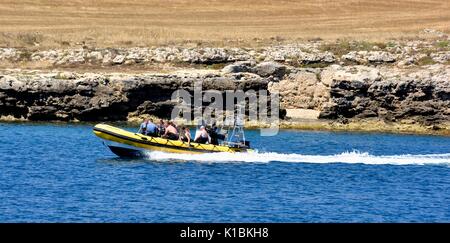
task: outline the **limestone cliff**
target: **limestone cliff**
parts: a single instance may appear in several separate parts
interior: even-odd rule
[[[12,48],[0,48],[0,66],[5,65],[0,72],[0,117],[12,117],[25,120],[104,121],[126,120],[133,116],[147,114],[168,118],[175,103],[170,97],[175,90],[182,88],[191,92],[194,82],[202,82],[204,90],[213,89],[222,93],[226,90],[267,90],[272,93],[279,91],[282,109],[294,109],[296,114],[311,111],[322,119],[344,123],[351,121],[373,119],[385,122],[396,122],[429,126],[450,123],[450,46],[448,37],[444,36],[439,39],[399,41],[375,44],[355,42],[327,44],[319,41],[259,48],[216,48],[204,47],[194,48],[172,47],[116,49],[83,47],[60,50],[31,50]],[[120,71],[122,67],[133,67],[134,73]],[[159,72],[150,72],[145,69],[155,66]],[[27,69],[10,69],[26,65]]]
[[[19,119],[38,120],[50,120],[107,121],[126,120],[131,112],[135,115],[148,114],[166,118],[170,117],[172,109],[177,103],[171,99],[174,91],[182,89],[192,93],[195,81],[202,82],[203,89],[223,91],[228,90],[267,90],[267,80],[253,74],[232,74],[224,75],[212,73],[203,74],[199,73],[153,74],[128,75],[122,74],[103,74],[53,73],[14,71],[0,73],[0,116],[12,116]]]

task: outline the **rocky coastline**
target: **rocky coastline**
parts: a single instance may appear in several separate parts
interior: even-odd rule
[[[146,115],[167,118],[177,102],[171,99],[174,91],[181,88],[191,91],[195,82],[202,82],[204,90],[213,89],[222,92],[229,90],[266,90],[272,93],[280,92],[282,127],[309,129],[383,131],[417,133],[450,134],[450,40],[446,34],[427,40],[408,40],[383,43],[349,42],[324,43],[319,41],[256,48],[168,47],[144,48],[121,48],[117,49],[84,47],[55,50],[35,50],[15,48],[0,48],[0,61],[3,67],[0,71],[0,120],[49,121],[133,121]],[[120,72],[119,67],[137,67],[139,71],[129,72]],[[264,126],[268,124],[254,124],[248,126]],[[108,70],[91,71],[101,67]],[[153,65],[158,71],[149,71]],[[89,67],[87,72],[79,67]],[[160,71],[158,65],[165,65]]]

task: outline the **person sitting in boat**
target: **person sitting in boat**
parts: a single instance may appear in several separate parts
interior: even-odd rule
[[[172,122],[166,122],[165,125],[165,132],[163,136],[161,137],[173,140],[177,140],[179,139],[179,135],[178,130],[177,130]]]
[[[157,136],[158,134],[158,129],[156,125],[154,124],[152,119],[144,119],[143,123],[141,123],[138,133],[140,133],[144,135],[153,136]]]
[[[184,142],[188,142],[188,144],[190,144],[191,138],[190,129],[187,127],[182,127],[180,134],[180,140]]]
[[[214,121],[211,127],[207,127],[206,130],[210,136],[211,138],[211,143],[215,145],[217,145],[219,144],[219,140],[224,140],[224,135],[220,134],[219,135],[219,130],[217,126],[215,121]]]
[[[211,138],[206,130],[204,126],[201,126],[199,131],[200,132],[196,133],[196,138],[195,136],[194,142],[201,143],[205,144],[206,142],[211,143]]]
[[[165,124],[163,120],[164,119],[160,119],[160,121],[158,125],[158,128],[159,136],[163,136],[165,132]]]
[[[170,123],[170,124],[178,130],[179,128],[177,124],[173,121],[172,120],[168,122]]]

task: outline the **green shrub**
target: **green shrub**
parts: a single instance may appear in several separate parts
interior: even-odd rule
[[[304,68],[324,68],[330,65],[331,64],[326,63],[322,63],[318,62],[319,63],[309,63],[299,64],[299,67]]]
[[[219,70],[223,68],[228,64],[226,63],[217,63],[213,64],[206,66],[210,69]]]
[[[346,54],[352,50],[352,47],[349,41],[339,41],[335,43],[325,43],[323,44],[318,48],[322,51],[327,51],[339,56]]]
[[[26,50],[22,50],[19,55],[20,57],[20,61],[27,61],[31,60],[32,52],[28,50],[24,49]]]
[[[417,61],[417,63],[419,66],[430,65],[437,63],[429,56],[426,56],[422,58]]]
[[[389,41],[386,45],[386,47],[388,47],[392,48],[396,46],[397,44],[395,42]]]
[[[450,42],[447,40],[444,40],[436,42],[435,46],[440,49],[444,49],[445,50],[450,49]]]

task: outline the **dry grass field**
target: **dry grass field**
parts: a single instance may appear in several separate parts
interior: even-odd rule
[[[23,46],[58,47],[83,43],[106,47],[167,45],[165,44],[251,46],[272,41],[294,41],[300,39],[322,38],[328,40],[340,38],[375,40],[415,36],[423,28],[431,28],[443,31],[450,31],[450,1],[444,0],[271,0],[118,0],[0,0],[0,46],[19,47]]]

